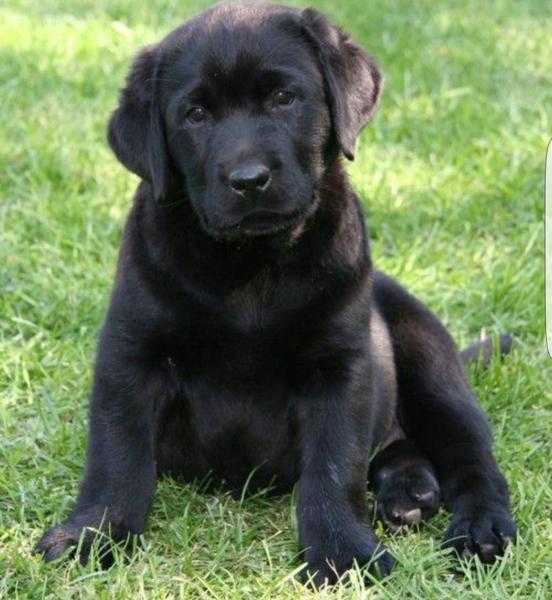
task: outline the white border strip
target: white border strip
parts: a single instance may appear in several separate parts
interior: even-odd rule
[[[546,334],[548,353],[552,358],[552,139],[548,146],[546,159],[545,180],[545,296],[546,318]]]

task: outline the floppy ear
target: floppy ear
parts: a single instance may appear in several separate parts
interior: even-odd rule
[[[383,84],[383,79],[374,60],[366,54],[362,48],[353,42],[347,34],[332,24],[321,13],[309,7],[302,12],[303,27],[318,56],[325,82],[333,125],[339,145],[344,155],[350,160],[354,160],[355,144],[359,133],[373,115],[377,107]]]
[[[108,129],[108,141],[113,151],[122,164],[143,179],[151,183],[155,198],[159,199],[164,196],[167,190],[169,173],[169,161],[158,103],[155,98],[158,63],[158,51],[156,45],[144,49],[137,55],[120,96],[118,107],[111,116]]]

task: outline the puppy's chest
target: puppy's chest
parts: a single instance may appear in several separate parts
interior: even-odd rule
[[[224,298],[225,312],[224,316],[229,326],[235,328],[236,332],[251,333],[277,327],[281,328],[292,323],[294,317],[297,317],[301,310],[309,301],[312,289],[306,281],[290,277],[266,268],[258,273],[255,277],[225,294]]]
[[[269,272],[265,270],[252,280],[226,294],[224,298],[225,310],[225,317],[233,327],[242,332],[249,332],[265,328],[276,318],[278,288]]]

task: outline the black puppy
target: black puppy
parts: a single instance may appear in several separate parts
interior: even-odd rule
[[[370,456],[379,449],[370,472],[381,514],[391,526],[416,523],[434,513],[442,500],[453,515],[444,542],[460,552],[477,553],[484,562],[492,561],[515,535],[506,484],[493,457],[488,424],[467,382],[460,357],[446,330],[429,310],[388,277],[372,269],[360,204],[348,181],[339,155],[353,159],[356,136],[375,111],[383,82],[375,63],[352,40],[317,12],[270,5],[218,5],[174,31],[160,43],[139,53],[109,127],[109,142],[120,161],[142,179],[126,226],[111,303],[99,342],[91,407],[87,466],[76,507],[67,520],[47,532],[37,546],[47,560],[57,558],[84,535],[80,558],[86,560],[95,529],[104,528],[116,541],[143,531],[158,476],[169,474],[190,481],[210,474],[239,490],[254,469],[250,487],[269,486],[281,493],[297,482],[299,539],[307,569],[316,584],[334,580],[357,561],[386,574],[394,560],[377,542],[366,511],[366,489]]]

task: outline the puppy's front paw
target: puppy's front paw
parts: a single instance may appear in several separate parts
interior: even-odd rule
[[[93,536],[93,531],[87,531],[86,528],[71,524],[69,521],[55,526],[46,531],[35,547],[34,552],[41,555],[47,563],[59,558],[69,550],[72,550],[71,557],[77,549],[81,536],[83,537],[79,555],[80,563],[84,565],[87,561]]]
[[[370,541],[359,544],[339,544],[334,546],[332,550],[325,551],[320,548],[313,551],[307,550],[305,554],[307,564],[299,576],[302,582],[317,588],[335,584],[356,562],[360,568],[366,567],[371,575],[380,578],[389,575],[395,563],[393,556],[381,545]],[[365,583],[371,584],[370,578],[366,576]]]
[[[128,528],[106,519],[106,510],[102,507],[93,507],[85,511],[75,513],[67,520],[47,530],[34,548],[34,553],[42,555],[46,562],[56,560],[66,553],[72,557],[77,551],[79,560],[83,566],[88,561],[92,545],[95,539],[102,535],[101,545],[98,554],[102,568],[109,568],[113,562],[113,556],[110,542],[124,541],[130,534]]]
[[[457,555],[462,558],[468,558],[476,554],[482,562],[489,564],[494,562],[496,558],[503,555],[506,549],[516,539],[516,526],[510,513],[507,509],[500,507],[491,509],[480,509],[467,514],[462,513],[454,514],[449,527],[445,535],[443,548],[453,548]]]

